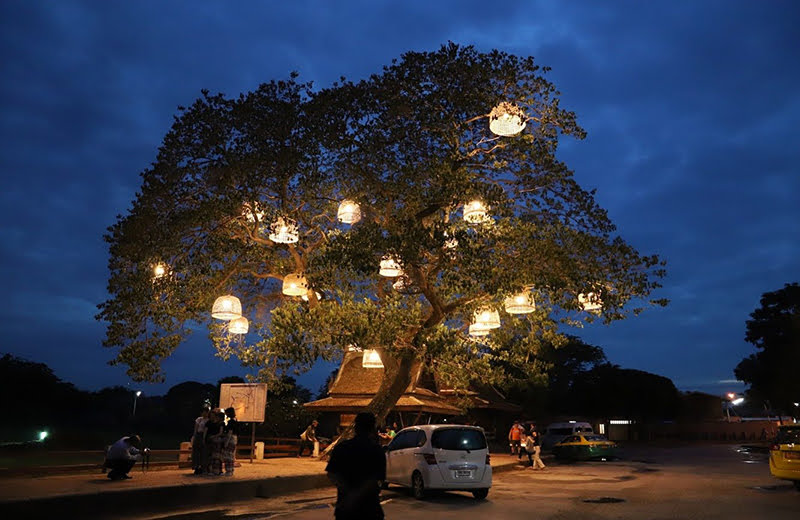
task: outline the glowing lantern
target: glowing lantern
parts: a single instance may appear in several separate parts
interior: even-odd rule
[[[478,324],[473,323],[469,327],[469,336],[480,337],[489,335],[490,329],[485,328]]]
[[[155,281],[161,279],[165,277],[169,274],[169,266],[162,262],[157,262],[153,267],[153,280]]]
[[[302,300],[308,302],[309,300],[309,296],[307,291],[306,293],[301,296],[301,298]],[[322,294],[318,292],[315,291],[315,294],[316,298],[318,301],[322,299]]]
[[[506,102],[502,102],[492,109],[489,116],[489,127],[491,132],[499,136],[513,136],[518,134],[526,127],[524,111],[512,103]]]
[[[403,272],[401,267],[396,256],[390,255],[385,255],[380,262],[380,268],[379,275],[392,278],[400,276]]]
[[[263,221],[264,217],[263,211],[259,203],[255,202],[251,203],[245,202],[243,205],[242,214],[248,222],[252,223],[259,222]]]
[[[229,320],[228,328],[228,332],[232,334],[246,334],[249,329],[249,322],[247,318],[243,316]]]
[[[590,292],[588,293],[579,293],[578,298],[579,303],[584,311],[589,312],[600,314],[603,304],[598,293]]]
[[[280,217],[270,225],[270,232],[268,236],[273,242],[287,244],[299,242],[299,229],[295,220],[286,217]]]
[[[211,314],[213,318],[224,320],[231,320],[240,317],[242,313],[242,309],[240,301],[237,297],[230,295],[226,295],[217,298],[213,305]]]
[[[500,320],[498,311],[487,307],[475,311],[473,318],[473,324],[479,326],[476,328],[491,329],[500,328]]]
[[[351,225],[357,223],[361,218],[361,213],[360,206],[354,201],[347,199],[341,202],[337,213],[337,217],[340,222]]]
[[[474,200],[465,204],[463,212],[463,217],[466,222],[473,224],[481,224],[489,219],[486,206],[479,200]]]
[[[300,296],[307,295],[308,289],[307,279],[300,273],[292,273],[284,277],[282,289],[283,294],[290,296]]]
[[[373,349],[364,349],[362,357],[362,367],[367,368],[384,368],[384,366],[377,350]]]
[[[533,295],[528,291],[524,291],[510,296],[505,299],[504,304],[506,312],[510,314],[527,314],[535,311],[535,303]]]

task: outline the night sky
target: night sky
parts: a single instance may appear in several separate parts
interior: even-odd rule
[[[185,379],[213,382],[222,376],[245,373],[237,363],[219,361],[204,333],[199,333],[166,363],[167,381],[162,385],[132,384],[120,368],[106,366],[116,352],[101,346],[105,325],[94,320],[96,305],[106,299],[107,251],[101,235],[129,207],[140,184],[139,174],[153,159],[179,105],[190,105],[203,88],[233,96],[298,70],[301,79],[324,88],[343,75],[355,81],[377,71],[404,52],[434,50],[447,41],[535,57],[562,93],[562,106],[576,112],[589,137],[583,141],[564,140],[559,154],[586,189],[597,188],[597,201],[608,210],[621,235],[645,254],[657,253],[668,261],[668,276],[655,296],[671,299],[670,305],[609,326],[597,324],[577,332],[585,341],[603,347],[610,362],[667,376],[681,389],[720,393],[743,388],[733,381],[733,367],[754,349],[744,341],[745,323],[763,293],[800,279],[800,12],[799,1],[469,2],[421,1],[163,2],[3,0],[0,4],[0,174],[0,271],[3,281],[0,350],[51,366],[59,377],[88,390],[121,383],[154,395]],[[299,380],[316,392],[331,367],[322,365]]]

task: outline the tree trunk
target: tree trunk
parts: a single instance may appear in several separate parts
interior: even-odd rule
[[[371,412],[376,416],[376,423],[380,426],[384,421],[389,413],[406,390],[411,381],[415,356],[407,354],[398,358],[391,357],[384,351],[381,356],[384,367],[384,376],[379,389],[364,411]],[[320,454],[320,459],[327,459],[330,452],[340,441],[351,437],[355,425],[351,424]]]

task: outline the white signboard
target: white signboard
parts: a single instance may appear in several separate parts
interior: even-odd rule
[[[267,385],[264,383],[234,383],[230,384],[222,383],[220,393],[220,408],[225,409],[231,407],[235,408],[237,420],[241,422],[264,422],[265,418],[265,409],[267,402]]]

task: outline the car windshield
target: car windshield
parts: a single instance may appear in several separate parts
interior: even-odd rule
[[[482,449],[486,449],[486,442],[484,434],[479,430],[468,428],[447,428],[435,430],[431,439],[431,443],[434,448],[448,450],[457,450],[466,451]]]
[[[800,428],[783,428],[779,429],[777,438],[776,442],[779,444],[800,443]]]
[[[585,440],[590,442],[595,441],[606,441],[606,438],[600,435],[584,435]]]

